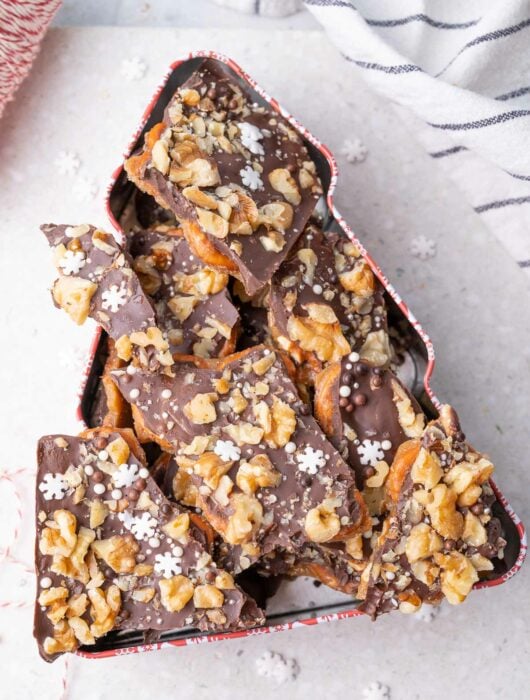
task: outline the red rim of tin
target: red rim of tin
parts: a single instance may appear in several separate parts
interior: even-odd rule
[[[425,390],[435,407],[439,408],[441,403],[432,390],[430,383],[435,364],[435,355],[432,342],[417,319],[349,226],[335,206],[333,198],[338,179],[338,168],[335,158],[329,149],[323,144],[262,88],[233,60],[217,52],[205,50],[190,52],[185,58],[173,62],[147,106],[125,153],[124,159],[130,155],[164,88],[168,79],[174,70],[188,60],[199,58],[211,58],[224,63],[240,78],[246,82],[277,112],[323,155],[330,169],[330,182],[327,194],[327,204],[334,219],[346,234],[356,245],[393,300],[418,333],[427,350],[427,364],[423,381]],[[215,634],[207,634],[144,645],[135,645],[121,649],[110,649],[94,652],[79,650],[74,653],[85,658],[103,658],[156,650],[169,647],[178,647],[265,634],[359,616],[364,614],[356,608],[351,609],[317,616],[306,619],[239,631]],[[476,583],[474,589],[490,588],[502,584],[514,576],[521,568],[527,553],[527,539],[524,525],[494,481],[489,480],[497,499],[515,526],[520,542],[519,554],[512,567],[500,577]],[[124,167],[122,162],[113,173],[107,191],[106,210],[113,227],[123,238],[123,232],[111,209],[110,194]],[[83,394],[101,336],[102,329],[98,328],[91,342],[88,361],[83,376],[79,394],[80,400]],[[81,422],[83,418],[80,401],[77,410],[77,417]]]

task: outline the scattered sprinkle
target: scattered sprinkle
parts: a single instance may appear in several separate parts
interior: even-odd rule
[[[242,145],[255,155],[264,155],[264,150],[262,145],[260,142],[263,138],[263,132],[256,126],[246,122],[237,124],[240,130]]]
[[[362,693],[364,700],[390,700],[390,688],[387,686],[377,681],[371,683],[364,689]]]
[[[144,77],[147,71],[147,65],[145,61],[139,57],[131,57],[133,58],[123,59],[121,63],[120,73],[127,81],[137,81]]]
[[[58,500],[63,498],[66,494],[68,490],[68,485],[61,474],[51,474],[49,473],[44,476],[43,480],[39,485],[39,490],[43,495],[45,500]]]
[[[278,684],[282,684],[288,681],[294,681],[299,673],[299,667],[297,661],[291,658],[287,658],[276,652],[267,651],[256,660],[256,669],[259,676],[272,679]]]
[[[315,450],[310,446],[306,446],[304,452],[296,456],[296,461],[297,459],[299,469],[309,474],[316,474],[319,468],[323,467],[326,462],[323,451],[319,449]]]
[[[214,453],[220,457],[224,462],[236,461],[240,459],[241,455],[241,451],[239,447],[235,446],[234,442],[227,440],[218,440],[214,447]]]
[[[254,191],[263,187],[263,183],[259,174],[251,166],[247,166],[243,169],[241,169],[239,173],[242,179],[242,184]]]
[[[384,459],[384,453],[382,447],[381,442],[373,440],[365,439],[357,446],[357,450],[362,465],[368,465],[375,466],[379,461]]]
[[[364,161],[369,151],[359,138],[354,139],[348,139],[344,141],[340,152],[346,159],[349,163],[356,163]]]
[[[57,171],[61,175],[75,175],[79,169],[81,164],[80,158],[75,152],[66,150],[64,151],[60,151],[57,157],[54,161],[54,165]]]
[[[411,240],[410,249],[411,254],[421,260],[428,260],[436,255],[437,247],[435,241],[424,236],[425,235],[420,235]]]

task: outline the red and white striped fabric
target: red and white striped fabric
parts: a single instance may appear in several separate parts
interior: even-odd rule
[[[61,0],[0,0],[0,118],[6,105],[13,97],[16,91],[28,73],[39,50],[42,39],[54,15],[61,4]]]

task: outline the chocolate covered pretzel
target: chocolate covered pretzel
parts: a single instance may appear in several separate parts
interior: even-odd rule
[[[290,578],[307,577],[312,578],[329,587],[346,594],[356,597],[362,573],[367,563],[367,541],[361,535],[357,535],[346,542],[333,542],[320,545],[314,544],[306,544],[297,552],[287,551],[278,549],[260,559],[257,565],[258,571],[264,575],[273,576],[286,576]],[[219,557],[219,561],[224,561],[223,557]]]
[[[310,224],[306,228],[294,251],[274,275],[271,281],[269,318],[272,336],[278,346],[288,352],[299,368],[300,382],[313,383],[315,377],[328,363],[337,361],[352,352],[378,366],[388,366],[391,354],[386,322],[386,311],[383,296],[383,288],[356,246],[343,235],[332,232],[324,233],[318,226]]]
[[[193,254],[180,228],[169,224],[158,224],[147,230],[134,229],[127,234],[127,248],[133,260],[132,264],[145,292],[149,295],[155,309],[158,324],[169,343],[170,353],[192,354],[204,357],[222,357],[234,351],[236,341],[239,316],[227,290],[228,274],[207,267]]]
[[[381,503],[382,488],[397,450],[401,444],[411,438],[421,437],[425,424],[424,414],[417,402],[390,369],[374,367],[371,363],[361,360],[357,352],[353,352],[336,363],[331,364],[316,377],[314,408],[316,417],[327,436],[343,456],[355,472],[358,488],[364,489],[367,500],[376,509],[370,513],[375,516],[381,513],[376,502]]]
[[[102,372],[98,380],[94,393],[87,422],[90,427],[110,426],[118,428],[132,428],[132,417],[130,407],[117,388],[110,375],[112,370],[125,367],[126,363],[118,357],[114,341],[108,336],[106,340],[107,355]]]
[[[347,539],[369,527],[365,505],[356,489],[352,472],[325,437],[306,405],[301,401],[281,359],[268,348],[260,346],[221,360],[202,360],[193,357],[176,363],[174,377],[151,375],[140,368],[114,371],[113,376],[126,400],[130,401],[138,430],[165,450],[175,454],[178,467],[187,472],[196,490],[196,502],[206,518],[230,545],[241,545],[250,562],[277,547],[294,549],[306,542],[324,542]]]
[[[156,324],[154,309],[132,267],[130,258],[117,243],[113,236],[87,224],[75,226],[47,224],[40,227],[53,250],[55,264],[60,275],[53,285],[52,296],[56,306],[65,310],[74,321],[81,326],[90,315],[116,343],[116,353],[121,360],[129,361],[134,353],[142,363],[152,367],[172,365],[173,361],[167,341]]]
[[[364,599],[361,609],[373,617],[397,609],[405,613],[416,612],[424,602],[435,604],[446,598],[450,604],[462,603],[476,582],[494,568],[493,559],[502,556],[506,542],[503,538],[500,522],[491,512],[496,498],[488,481],[494,469],[493,464],[466,442],[454,410],[448,406],[442,406],[439,419],[429,423],[420,438],[404,442],[398,449],[385,485],[386,498],[389,511],[370,561],[362,575],[358,596]]]
[[[298,238],[310,216],[322,191],[315,167],[298,133],[277,113],[256,103],[253,96],[234,79],[226,68],[209,59],[179,88],[166,107],[162,121],[147,131],[143,148],[125,162],[125,168],[130,179],[143,191],[153,196],[160,205],[172,211],[182,224],[187,239],[194,253],[209,266],[217,268],[239,277],[250,295],[254,295],[268,282]]]
[[[75,651],[80,645],[89,646],[113,630],[165,631],[185,627],[219,631],[251,627],[263,623],[263,615],[252,600],[235,584],[232,577],[213,562],[210,553],[211,541],[200,520],[165,498],[146,468],[143,453],[131,431],[100,428],[84,432],[78,437],[58,435],[40,438],[38,450],[36,559],[38,575],[38,585],[34,631],[42,658],[50,662],[62,653]]]

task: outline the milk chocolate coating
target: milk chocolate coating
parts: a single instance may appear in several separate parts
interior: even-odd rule
[[[91,300],[89,315],[115,340],[136,331],[144,331],[149,327],[155,326],[155,312],[131,266],[131,260],[122,250],[113,237],[100,231],[95,227],[86,225],[86,233],[73,237],[69,234],[77,227],[49,224],[41,227],[52,249],[62,245],[73,252],[78,252],[83,254],[82,266],[75,274],[63,275],[88,280],[98,286]],[[104,241],[97,245],[102,236]],[[72,248],[74,240],[76,247]]]
[[[257,426],[251,398],[241,414],[236,414],[227,403],[234,390],[240,389],[250,397],[258,384],[268,386],[267,394],[259,398],[270,407],[277,398],[293,410],[296,420],[294,431],[289,439],[293,451],[288,451],[283,447],[271,447],[264,439],[257,444],[243,444],[228,474],[234,484],[233,495],[242,492],[236,484],[238,471],[243,460],[250,460],[257,455],[266,455],[281,477],[279,485],[258,489],[255,495],[263,509],[263,522],[254,537],[261,554],[278,547],[294,550],[309,540],[303,524],[307,513],[327,499],[336,499],[336,515],[340,518],[341,530],[348,534],[364,527],[366,513],[360,495],[356,492],[352,472],[326,438],[298,394],[281,361],[276,355],[272,356],[270,368],[263,374],[258,375],[255,363],[270,356],[271,350],[262,346],[225,360],[215,369],[215,363],[210,361],[211,368],[200,368],[191,363],[176,363],[174,377],[157,374],[152,376],[140,369],[132,370],[132,374],[122,371],[112,373],[125,399],[130,401],[153,437],[176,454],[196,437],[210,437],[214,451],[220,442],[230,441],[230,426],[247,423]],[[216,381],[224,376],[230,375],[228,392],[220,395],[215,420],[207,424],[193,423],[186,415],[186,407],[196,396],[213,392]],[[198,475],[194,473],[192,478],[199,487],[203,499],[199,504],[207,518],[224,520],[231,515],[231,502],[226,507],[220,504]],[[304,470],[304,451],[312,454],[310,470]]]
[[[438,604],[444,597],[443,578],[444,574],[438,566],[432,570],[432,581],[420,580],[415,573],[414,565],[410,562],[406,548],[411,532],[418,523],[414,507],[414,494],[421,486],[413,481],[410,470],[403,481],[397,501],[392,504],[377,544],[371,558],[372,565],[364,600],[359,608],[374,618],[382,614],[398,609],[403,601],[413,601],[416,606],[423,603]],[[421,447],[437,456],[442,469],[440,483],[444,483],[445,475],[455,466],[482,456],[465,442],[455,411],[444,405],[441,418],[428,424],[421,438]],[[497,557],[506,543],[500,522],[496,517],[488,517],[484,526],[486,533],[486,542],[479,546],[474,546],[464,532],[461,539],[453,540],[444,536],[436,528],[440,526],[424,512],[424,519],[419,521],[420,525],[428,524],[436,530],[442,545],[440,555],[455,553],[470,560],[477,554],[489,561]],[[481,494],[477,501],[481,513],[490,513],[496,499],[488,481],[481,484]],[[476,506],[467,507],[459,505],[458,500],[454,506],[464,519],[468,512],[475,513]],[[479,580],[485,572],[478,568],[475,581]],[[456,580],[465,573],[461,568],[456,575]],[[456,590],[463,593],[458,583],[452,583]],[[432,560],[426,555],[420,563]],[[451,418],[451,425],[444,418],[449,414]]]
[[[258,208],[275,201],[284,201],[282,195],[271,186],[268,176],[274,169],[284,169],[289,171],[297,184],[301,199],[294,209],[293,223],[284,230],[285,244],[280,252],[265,249],[259,238],[268,232],[264,225],[260,226],[250,235],[228,234],[223,240],[207,233],[210,243],[237,266],[238,273],[248,293],[253,295],[265,285],[286,256],[305,226],[321,193],[321,188],[316,175],[312,184],[302,188],[299,182],[299,174],[304,163],[310,162],[310,157],[299,135],[280,115],[254,103],[252,96],[234,81],[227,68],[208,58],[200,67],[179,89],[166,108],[163,120],[167,128],[172,126],[172,108],[186,90],[196,90],[203,99],[195,106],[184,105],[184,116],[197,115],[208,120],[214,114],[215,121],[225,126],[224,134],[232,145],[237,140],[237,147],[231,145],[229,153],[217,144],[208,155],[217,166],[221,185],[234,185],[250,196]],[[142,165],[138,173],[127,167],[130,176],[140,188],[156,196],[158,201],[172,211],[180,221],[197,221],[196,209],[183,195],[181,189],[152,165],[150,157]],[[259,145],[252,145],[255,152],[239,148],[238,132],[231,137],[232,125],[238,128],[242,122],[259,129]],[[254,165],[259,169],[259,177],[255,180],[257,188],[252,187],[243,172]],[[232,246],[234,242],[243,247],[240,253]],[[214,191],[216,187],[200,187],[204,191]]]
[[[135,479],[128,488],[120,487],[127,506],[116,512],[116,502],[111,494],[116,487],[110,472],[116,473],[116,468],[102,447],[120,436],[119,432],[105,429],[89,438],[56,435],[41,438],[38,445],[36,565],[38,576],[37,596],[51,587],[66,586],[70,595],[87,592],[86,584],[65,574],[52,571],[54,556],[42,554],[39,546],[43,531],[57,510],[66,510],[75,515],[78,527],[90,528],[90,502],[102,500],[111,508],[103,523],[93,530],[97,541],[120,535],[134,541],[138,548],[135,558],[136,564],[149,564],[154,566],[152,573],[141,575],[117,573],[97,557],[98,569],[104,576],[99,588],[105,591],[114,583],[121,589],[121,606],[112,629],[119,630],[167,631],[189,626],[205,630],[239,629],[263,623],[263,615],[252,600],[237,587],[222,589],[224,603],[214,610],[195,607],[193,598],[178,612],[169,612],[161,602],[159,582],[178,571],[192,581],[194,585],[213,582],[220,570],[212,561],[205,547],[204,535],[192,521],[187,534],[175,540],[161,529],[184,512],[179,506],[168,501],[150,476],[140,477],[140,470],[146,465],[131,453],[127,460],[127,469],[135,472]],[[45,653],[43,646],[44,640],[53,636],[53,626],[46,614],[46,609],[36,603],[34,632],[41,655],[46,661],[53,661],[57,655]],[[135,591],[153,587],[155,595],[147,604],[134,599]],[[75,471],[77,481],[84,486],[85,492],[79,503],[74,487],[69,487],[67,480]],[[167,559],[174,568],[170,571],[159,566],[162,559]],[[82,616],[90,626],[90,606]],[[127,495],[131,490],[136,492],[134,499]],[[104,495],[98,493],[103,485]]]
[[[329,419],[332,429],[328,435],[329,439],[341,453],[355,472],[358,488],[363,489],[369,470],[378,460],[373,456],[377,450],[379,459],[391,464],[398,448],[403,442],[419,434],[406,433],[400,422],[394,386],[398,386],[410,402],[412,409],[417,416],[423,416],[423,411],[415,399],[398,380],[391,370],[374,367],[363,361],[353,361],[347,356],[340,361],[340,372],[333,384],[332,395],[333,413]],[[347,387],[351,393],[346,397],[341,397],[341,387]],[[350,434],[348,427],[355,432],[355,439],[347,439]],[[424,426],[419,418],[419,430]]]
[[[201,273],[215,275],[219,278],[221,274],[210,270],[193,254],[181,231],[165,225],[159,225],[147,230],[133,230],[127,234],[127,248],[133,260],[133,266],[141,280],[153,284],[155,288],[149,296],[156,310],[157,323],[168,339],[171,352],[182,354],[197,354],[208,357],[217,357],[221,355],[230,341],[239,321],[239,315],[226,288],[227,277],[223,287],[215,293],[204,291],[199,282],[195,285],[188,281],[178,282],[183,278],[191,279]],[[196,299],[196,305],[187,318],[181,322],[170,309],[168,302],[175,297],[192,297]],[[210,330],[216,326],[208,323],[209,319],[223,326],[224,336],[218,329],[213,336],[201,336],[201,332]],[[220,282],[215,288],[221,287]]]
[[[270,321],[274,337],[282,336],[292,341],[300,349],[292,353],[294,361],[299,361],[297,353],[301,350],[313,355],[311,363],[320,367],[328,361],[335,361],[349,352],[356,351],[377,365],[387,365],[390,359],[390,348],[388,343],[386,309],[383,295],[384,289],[354,246],[345,235],[334,232],[323,232],[316,224],[309,224],[288,259],[284,261],[271,280],[270,305]],[[302,340],[296,337],[289,325],[293,317],[312,323],[310,309],[315,305],[335,317],[335,326],[330,325],[327,335],[324,327],[319,329],[310,327],[308,335],[313,337],[317,332],[323,334],[327,347],[310,351],[306,349]],[[379,332],[384,345],[381,357],[369,356],[367,339],[369,334]],[[346,281],[350,272],[356,276],[351,282]],[[348,289],[343,285],[342,280],[352,288]],[[338,322],[340,328],[334,328]]]

